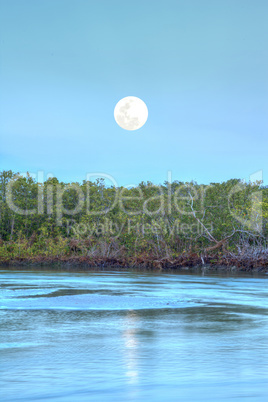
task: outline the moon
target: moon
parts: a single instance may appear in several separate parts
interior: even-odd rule
[[[140,98],[133,96],[128,96],[121,99],[116,105],[114,111],[114,117],[117,124],[122,128],[126,130],[132,130],[130,131],[136,130],[142,127],[146,123],[148,116],[148,110],[146,105]]]

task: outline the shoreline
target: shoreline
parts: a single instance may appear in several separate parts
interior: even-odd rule
[[[92,258],[84,256],[54,257],[45,257],[41,256],[33,257],[11,258],[0,261],[0,268],[4,268],[12,267],[23,268],[27,265],[32,267],[36,266],[43,267],[51,266],[54,268],[67,268],[69,271],[71,267],[75,270],[80,269],[84,271],[94,269],[108,268],[125,270],[136,269],[150,270],[158,272],[161,271],[196,272],[200,271],[217,272],[225,272],[260,273],[268,273],[268,261],[261,259],[256,259],[238,260],[233,257],[212,256],[202,258],[196,255],[190,256],[182,256],[173,259],[169,258],[156,259],[152,259],[144,257],[128,258]]]

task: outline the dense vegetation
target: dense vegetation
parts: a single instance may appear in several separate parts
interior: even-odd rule
[[[178,266],[187,264],[216,263],[266,266],[268,258],[266,240],[268,232],[268,188],[263,186],[261,182],[245,183],[236,179],[221,183],[212,183],[208,186],[198,184],[194,182],[186,183],[176,181],[156,186],[149,182],[142,182],[136,187],[129,188],[109,186],[101,179],[69,184],[60,182],[55,178],[48,179],[43,184],[39,183],[29,175],[23,177],[11,171],[2,171],[0,175],[0,262],[32,260],[77,260],[95,264],[111,263],[156,266]]]

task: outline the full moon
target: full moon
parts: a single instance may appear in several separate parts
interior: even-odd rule
[[[126,130],[136,130],[142,127],[146,123],[148,116],[148,110],[146,105],[140,98],[132,96],[127,96],[119,101],[116,105],[114,111],[114,117],[117,124],[122,128]]]

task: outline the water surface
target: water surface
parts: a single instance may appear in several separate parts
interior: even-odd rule
[[[0,361],[0,399],[4,401],[40,401],[45,399],[52,401],[166,401],[213,401],[217,400],[252,401],[268,401],[268,277],[229,277],[158,273],[126,272],[70,272],[1,270],[0,275]]]

